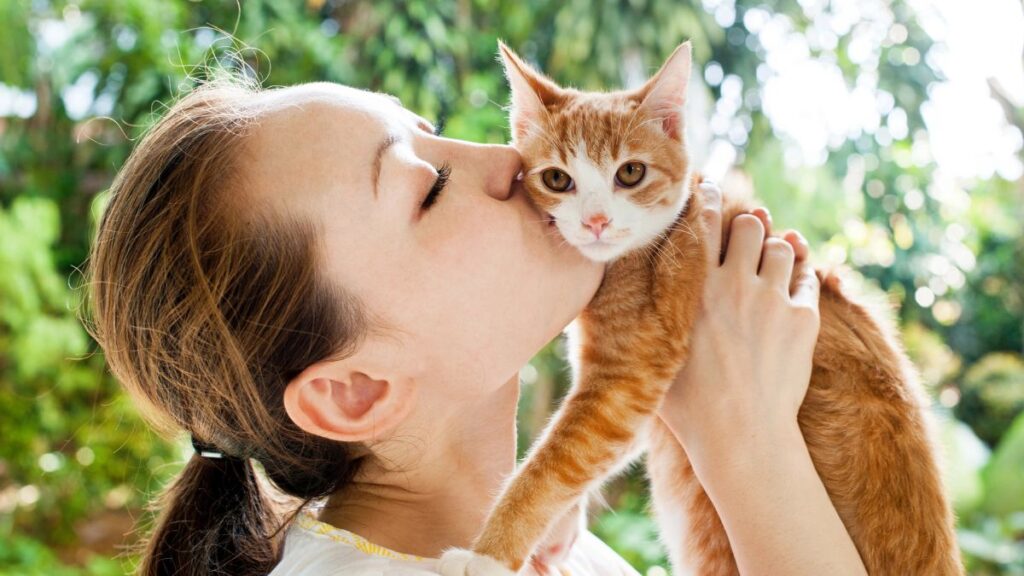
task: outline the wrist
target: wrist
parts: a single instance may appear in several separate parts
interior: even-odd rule
[[[738,474],[743,476],[764,472],[765,465],[794,454],[807,454],[805,441],[795,419],[771,418],[759,418],[750,423],[748,419],[734,417],[715,426],[708,426],[696,431],[692,425],[679,430],[670,422],[665,422],[683,445],[698,476],[716,476],[722,474]]]

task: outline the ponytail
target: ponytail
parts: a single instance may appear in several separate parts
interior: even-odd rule
[[[140,576],[160,576],[267,575],[279,561],[281,548],[277,536],[291,518],[280,519],[274,512],[272,503],[264,495],[251,459],[231,456],[211,446],[192,441],[195,452],[179,475],[151,505],[158,517],[144,550]],[[309,441],[291,443],[288,447],[298,458],[288,465],[278,459],[263,457],[261,461],[268,480],[284,493],[304,500],[299,510],[311,501],[326,497],[348,484],[364,461],[365,455],[348,444],[317,438]]]
[[[153,504],[159,515],[146,547],[140,576],[266,575],[278,561],[277,545],[273,537],[275,530],[270,524],[269,504],[262,493],[250,460],[226,456],[219,458],[204,457],[195,453],[175,481],[168,486]]]

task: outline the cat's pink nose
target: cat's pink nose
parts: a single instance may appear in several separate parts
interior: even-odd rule
[[[609,225],[611,221],[603,214],[597,214],[587,219],[583,224],[593,232],[596,238],[600,238],[601,234]]]

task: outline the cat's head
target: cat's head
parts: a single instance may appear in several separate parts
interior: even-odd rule
[[[674,221],[688,199],[688,160],[684,142],[683,107],[691,65],[691,47],[688,41],[677,48],[659,71],[640,88],[609,93],[592,93],[563,88],[529,66],[503,43],[499,46],[512,94],[511,123],[514,143],[523,157],[524,185],[534,202],[547,212],[563,237],[591,260],[606,262],[644,245],[666,230]]]

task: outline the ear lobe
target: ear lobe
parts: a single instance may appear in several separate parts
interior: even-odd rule
[[[512,101],[510,117],[514,139],[520,140],[526,136],[535,125],[540,123],[547,112],[547,106],[561,102],[564,98],[563,90],[553,82],[526,63],[507,46],[499,40],[499,50],[510,86]]]
[[[399,424],[411,410],[414,383],[410,382],[397,385],[385,379],[376,379],[357,371],[347,373],[334,370],[325,370],[321,365],[316,365],[299,375],[288,384],[284,394],[285,409],[291,419],[301,428],[309,433],[339,441],[354,442],[369,441]]]
[[[691,71],[692,57],[691,43],[687,41],[680,45],[666,61],[658,72],[636,93],[641,102],[640,108],[650,116],[662,118],[663,129],[667,135],[677,140],[682,140],[682,117],[688,83]]]

